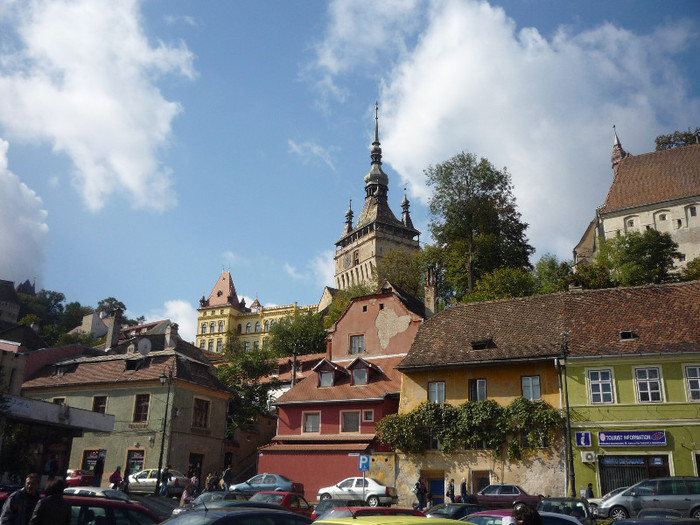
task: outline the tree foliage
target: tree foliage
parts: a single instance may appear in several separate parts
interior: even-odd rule
[[[528,244],[525,234],[527,224],[522,221],[513,196],[510,176],[506,169],[498,170],[486,159],[478,159],[471,153],[461,153],[443,163],[425,169],[428,185],[434,190],[429,205],[431,217],[430,228],[438,247],[442,249],[446,277],[454,295],[459,301],[473,291],[476,280],[483,275],[503,266],[515,268],[530,268],[529,257],[535,250]]]
[[[694,131],[689,127],[687,131],[679,131],[677,130],[670,134],[657,136],[655,140],[656,147],[656,151],[676,148],[699,143],[700,139],[700,127],[696,127]]]
[[[688,262],[686,266],[682,272],[682,278],[687,281],[694,280],[700,280],[700,257],[696,257],[696,258]]]
[[[522,268],[518,268],[502,267],[483,275],[477,282],[475,291],[467,296],[468,301],[484,301],[498,299],[517,297],[522,297],[535,295],[537,291],[537,283],[534,275],[530,272]]]
[[[323,321],[323,325],[326,329],[334,324],[342,314],[350,303],[352,299],[374,293],[375,289],[374,287],[364,284],[358,284],[350,287],[344,290],[337,290],[325,316]]]
[[[422,293],[425,270],[424,260],[420,252],[412,254],[401,250],[395,249],[385,252],[373,270],[375,282],[379,285],[386,280],[415,297],[419,297]]]
[[[377,432],[380,440],[394,449],[407,453],[421,454],[427,449],[430,442],[437,442],[442,453],[450,453],[461,448],[472,449],[486,448],[491,450],[496,458],[506,456],[511,460],[521,459],[524,453],[523,444],[531,443],[535,446],[542,446],[551,441],[560,430],[563,420],[559,411],[542,401],[530,401],[520,396],[505,408],[492,400],[469,402],[456,406],[445,403],[425,402],[407,414],[394,414],[386,416],[377,424]]]
[[[291,355],[294,351],[298,355],[320,353],[326,352],[326,333],[324,327],[322,314],[310,312],[297,312],[282,319],[271,327],[269,331],[269,336],[265,344],[268,350],[278,357]]]

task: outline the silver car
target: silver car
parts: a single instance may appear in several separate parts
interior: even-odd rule
[[[680,512],[685,516],[700,519],[700,477],[667,477],[644,480],[615,495],[602,501],[598,507],[597,514],[598,518],[609,518],[615,520],[619,520],[637,516],[639,512],[646,509],[659,508],[675,510]]]

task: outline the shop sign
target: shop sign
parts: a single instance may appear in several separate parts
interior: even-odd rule
[[[598,432],[598,441],[600,446],[667,446],[665,431],[661,430],[652,430],[650,431],[610,431]]]

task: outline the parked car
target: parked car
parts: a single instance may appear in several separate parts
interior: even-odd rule
[[[405,508],[387,507],[364,507],[337,507],[327,510],[318,520],[319,522],[331,519],[345,518],[347,517],[356,519],[362,517],[363,519],[368,516],[412,516],[425,517],[425,514],[417,510]]]
[[[684,517],[700,519],[700,477],[667,477],[644,480],[613,496],[601,502],[597,511],[597,517],[609,518],[615,521],[637,516],[640,511],[651,508],[660,508],[676,510],[682,513]]]
[[[267,473],[257,475],[242,483],[233,485],[228,489],[242,492],[249,496],[251,496],[257,492],[262,491],[280,491],[293,492],[304,495],[304,487],[302,483],[295,482],[282,475]]]
[[[270,491],[259,491],[250,498],[249,502],[262,502],[278,504],[290,511],[299,514],[310,517],[313,511],[313,507],[308,503],[302,495],[294,492]]]
[[[638,519],[679,519],[684,517],[681,512],[669,509],[662,509],[652,508],[650,509],[645,509],[639,512],[637,516]]]
[[[427,519],[423,516],[407,515],[394,515],[390,516],[384,515],[375,515],[373,516],[364,516],[358,519],[354,517],[320,519],[313,523],[317,525],[358,525],[359,522],[363,525],[425,525]],[[454,525],[456,521],[437,518],[430,521],[430,525]]]
[[[129,476],[129,492],[138,493],[153,493],[155,489],[159,471],[156,469],[146,469],[137,472]],[[190,483],[190,479],[179,471],[170,469],[171,478],[168,484],[168,497],[180,496],[186,486]]]
[[[76,470],[69,469],[67,472],[67,476],[65,480],[66,486],[94,486],[94,475],[93,471],[89,470]]]
[[[72,524],[85,525],[99,523],[103,525],[119,525],[123,524],[154,525],[160,522],[157,516],[141,505],[131,502],[99,497],[89,497],[66,495],[64,499],[70,502],[72,507]]]
[[[552,512],[567,515],[575,518],[584,525],[595,525],[595,517],[590,509],[587,500],[582,498],[568,498],[543,498],[537,507],[537,511]]]
[[[536,507],[542,499],[542,495],[530,495],[521,486],[510,484],[493,484],[486,487],[477,493],[467,496],[468,502],[477,504],[491,509],[506,508],[514,508],[525,505]]]
[[[252,523],[264,523],[268,525],[308,525],[312,523],[311,518],[279,508],[259,508],[241,505],[233,507],[199,509],[172,517],[164,522],[170,525],[248,525]]]
[[[620,487],[613,490],[607,493],[601,498],[591,498],[587,499],[590,507],[593,513],[597,516],[597,510],[598,506],[602,501],[607,499],[627,489],[629,487]]]
[[[487,510],[486,508],[480,505],[465,503],[445,503],[434,505],[425,511],[426,518],[443,518],[457,520],[467,515],[477,512]]]
[[[328,510],[335,507],[358,507],[363,506],[367,503],[360,499],[336,498],[330,498],[319,502],[315,507],[311,515],[311,519],[316,519]]]
[[[472,514],[460,519],[460,520],[478,525],[502,525],[504,517],[510,518],[512,514],[512,509],[493,509]],[[538,512],[544,525],[580,525],[580,522],[575,518],[566,515],[548,512]]]
[[[88,486],[76,486],[74,487],[66,487],[64,490],[64,495],[71,495],[89,497],[100,497],[130,502],[132,501],[127,494],[121,491],[107,488]]]
[[[398,503],[398,498],[395,488],[386,486],[372,478],[366,477],[351,477],[343,480],[335,485],[319,489],[316,500],[321,501],[332,498],[343,498],[341,497],[364,499],[369,506],[389,505]]]
[[[240,491],[213,491],[209,492],[205,492],[196,497],[193,501],[188,504],[179,507],[175,507],[172,512],[172,517],[182,513],[197,509],[200,506],[205,504],[208,506],[216,502],[223,501],[239,501],[248,502],[248,497]]]

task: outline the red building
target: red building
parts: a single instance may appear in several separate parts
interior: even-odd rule
[[[337,483],[346,477],[358,475],[358,455],[391,452],[376,439],[375,425],[384,415],[397,413],[402,376],[395,368],[407,353],[423,320],[424,304],[387,283],[379,293],[354,299],[329,331],[326,358],[317,364],[307,378],[277,399],[275,403],[279,410],[277,433],[270,444],[259,449],[258,472],[274,472],[304,484],[307,499],[314,500],[319,488]],[[369,475],[373,475],[371,462]]]

